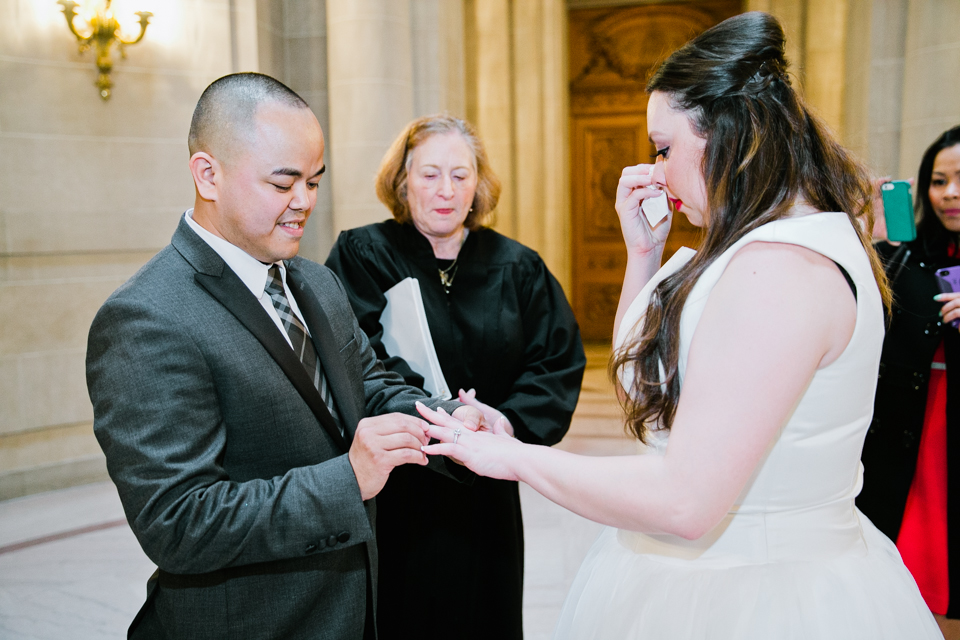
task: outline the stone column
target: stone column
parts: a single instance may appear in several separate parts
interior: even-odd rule
[[[466,0],[465,7],[466,24],[467,116],[475,123],[488,151],[492,165],[503,183],[503,189],[496,213],[496,229],[539,252],[551,270],[565,288],[569,288],[570,230],[568,148],[568,114],[566,4],[561,0]]]
[[[414,113],[416,117],[444,112],[460,117],[465,117],[464,17],[463,0],[411,0],[411,42],[413,69],[414,99]]]
[[[873,0],[873,12],[871,18],[871,49],[868,120],[867,128],[868,160],[876,175],[899,177],[899,165],[904,74],[904,48],[906,39],[908,0]]]
[[[835,133],[841,135],[844,91],[846,77],[845,42],[849,7],[847,1],[825,0],[807,0],[806,17],[806,33],[816,35],[805,39],[805,64],[803,72],[803,88],[806,99]]]
[[[569,155],[569,121],[566,52],[566,8],[562,0],[531,0],[513,3],[513,74],[515,159],[514,238],[539,252],[561,284],[568,285],[570,264]]]
[[[393,140],[414,115],[410,11],[410,0],[339,0],[326,3],[327,27],[329,108],[330,125],[327,138],[330,178],[333,190],[333,224],[335,236],[342,230],[384,220],[390,214],[377,199],[374,190],[374,178],[383,155]]]
[[[467,89],[467,116],[476,126],[485,144],[492,167],[501,179],[503,188],[496,212],[496,228],[507,236],[516,237],[514,198],[514,151],[511,11],[511,0],[468,0],[466,7],[467,24],[471,32],[467,37],[468,77],[472,79]]]
[[[960,76],[960,32],[956,29],[960,22],[960,3],[955,0],[909,0],[904,69],[899,177],[915,176],[923,151],[945,130],[960,123],[960,86],[956,81]]]

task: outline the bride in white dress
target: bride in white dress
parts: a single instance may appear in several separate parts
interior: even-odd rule
[[[863,170],[812,116],[788,82],[781,26],[770,15],[748,12],[719,24],[674,53],[649,81],[648,131],[658,150],[656,164],[625,168],[619,185],[616,204],[629,256],[616,323],[614,363],[623,389],[629,429],[647,445],[639,456],[585,457],[513,440],[496,424],[491,432],[465,432],[450,417],[421,408],[438,443],[424,448],[428,454],[450,455],[482,475],[526,482],[550,500],[607,526],[583,563],[559,620],[555,638],[652,639],[940,639],[940,631],[894,547],[853,504],[862,482],[860,452],[870,420],[884,326],[885,279],[869,240],[871,186]],[[658,270],[671,218],[652,229],[640,209],[641,202],[661,192],[706,235],[699,251],[682,250]]]

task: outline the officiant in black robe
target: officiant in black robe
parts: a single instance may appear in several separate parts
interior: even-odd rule
[[[408,276],[418,280],[432,338],[446,382],[455,397],[482,409],[490,424],[502,416],[515,436],[525,442],[553,446],[567,432],[578,397],[586,362],[577,324],[560,286],[536,252],[482,225],[499,197],[499,183],[489,167],[481,142],[467,122],[447,116],[434,116],[411,122],[385,156],[377,182],[377,194],[397,219],[342,232],[326,263],[341,279],[360,324],[385,367],[401,374],[409,384],[423,387],[424,377],[383,347],[380,317],[387,303],[384,293]],[[379,563],[378,626],[380,640],[399,638],[522,639],[523,528],[517,483],[477,477],[465,471],[460,483],[424,468],[409,466],[396,469],[377,498]]]

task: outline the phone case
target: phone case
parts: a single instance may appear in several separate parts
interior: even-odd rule
[[[899,242],[908,242],[916,239],[916,230],[910,184],[906,181],[891,181],[881,185],[881,192],[884,209],[888,240]]]
[[[939,269],[936,271],[937,279],[937,283],[941,291],[945,293],[960,292],[960,266]],[[960,320],[954,320],[949,325],[955,328],[960,328]]]

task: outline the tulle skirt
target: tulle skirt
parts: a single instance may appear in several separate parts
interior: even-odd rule
[[[572,586],[558,623],[555,640],[793,640],[922,640],[943,638],[894,544],[859,513],[864,550],[826,559],[777,561],[726,566],[647,553],[635,553],[613,527],[604,530],[588,554]]]

